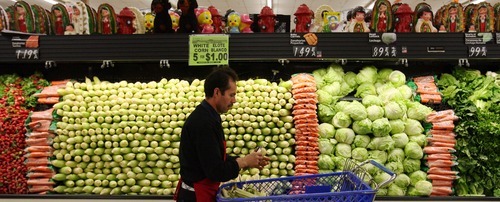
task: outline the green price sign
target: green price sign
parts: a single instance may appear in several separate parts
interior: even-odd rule
[[[190,35],[189,40],[189,66],[215,65],[227,65],[229,56],[229,35]]]

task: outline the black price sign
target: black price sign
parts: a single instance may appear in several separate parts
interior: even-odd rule
[[[468,55],[468,57],[487,57],[487,47],[485,46],[469,46]]]
[[[15,55],[16,53],[16,59],[21,60],[39,60],[39,50],[37,49],[19,48],[21,49],[16,49]]]
[[[396,47],[392,46],[374,46],[372,49],[372,58],[384,58],[397,57],[397,51]]]
[[[318,51],[316,46],[293,46],[293,53],[294,57],[303,58],[315,58],[320,57],[320,54],[318,54]]]

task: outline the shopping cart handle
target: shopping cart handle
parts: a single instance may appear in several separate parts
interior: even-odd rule
[[[381,164],[376,161],[371,159],[370,162],[372,164],[380,169],[385,172],[392,176],[393,175],[394,175],[396,174]]]

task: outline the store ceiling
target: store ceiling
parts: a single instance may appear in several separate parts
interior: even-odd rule
[[[320,5],[329,5],[336,11],[343,11],[351,9],[357,6],[367,6],[375,0],[292,0],[198,0],[198,5],[207,7],[213,5],[223,13],[230,8],[242,13],[259,13],[262,7],[266,5],[268,1],[272,2],[274,13],[279,14],[292,15],[299,6],[301,4],[306,3],[314,12]],[[145,10],[150,8],[150,4],[152,0],[88,0],[91,7],[96,8],[103,3],[110,3],[115,9],[118,13],[123,7],[130,6]],[[401,0],[402,3],[407,3],[412,7],[419,3],[424,1],[430,4],[434,10],[450,2],[452,0]],[[30,4],[37,4],[45,8],[49,8],[53,5],[44,0],[24,0]],[[0,0],[0,5],[4,7],[14,4],[15,0]],[[485,0],[458,0],[462,3],[468,3],[470,2],[477,3]],[[500,0],[488,0],[492,5],[500,1]],[[169,0],[175,6],[178,0]],[[65,0],[52,0],[58,2],[64,2]],[[80,0],[66,0],[74,2],[79,1]],[[392,4],[395,0],[390,0]]]

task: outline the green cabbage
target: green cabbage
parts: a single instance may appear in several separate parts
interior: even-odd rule
[[[405,153],[405,156],[412,159],[422,159],[423,157],[423,151],[421,147],[417,143],[413,142],[409,142],[405,147],[404,149]]]
[[[398,186],[395,184],[391,184],[388,189],[387,196],[405,196],[405,193],[406,187],[403,188]]]
[[[376,192],[376,196],[387,196],[388,190],[389,189],[383,188],[380,189]]]
[[[332,120],[335,113],[332,108],[328,105],[319,104],[318,108],[318,112],[319,120],[323,123],[331,123]]]
[[[382,101],[378,96],[374,95],[367,95],[363,97],[362,102],[365,107],[368,107],[372,105],[382,106],[383,105]]]
[[[320,139],[319,142],[319,149],[321,154],[334,154],[334,149],[335,149],[334,145],[329,141],[331,140],[325,139]]]
[[[378,137],[387,136],[391,133],[390,132],[392,129],[388,119],[386,118],[382,118],[374,121],[373,120],[372,127],[372,131],[374,135],[374,136]]]
[[[404,151],[400,148],[396,148],[389,152],[388,157],[388,161],[391,162],[403,162],[405,158],[405,156]]]
[[[317,90],[316,92],[318,96],[318,102],[321,104],[326,105],[330,105],[332,103],[333,99],[332,95],[331,95],[327,92],[323,90],[319,89],[321,90]]]
[[[389,75],[389,81],[396,87],[398,87],[404,85],[406,82],[406,78],[405,74],[400,71],[396,70]]]
[[[380,95],[385,92],[388,91],[395,90],[396,88],[393,84],[389,83],[380,83],[382,84],[377,84],[376,89],[377,94]],[[384,100],[383,98],[380,99]]]
[[[356,135],[354,139],[353,145],[358,148],[366,148],[369,144],[371,140],[369,136],[367,135]]]
[[[341,91],[341,86],[339,82],[334,82],[332,83],[327,85],[320,89],[323,90],[328,93],[332,96],[336,96],[340,95]]]
[[[417,182],[424,180],[424,182],[427,178],[427,174],[424,171],[418,170],[414,172],[409,175],[410,179],[410,184],[413,186],[415,186]]]
[[[420,195],[425,196],[429,196],[432,192],[432,187],[433,189],[432,183],[425,180],[420,180],[422,181],[418,181],[415,185],[415,189]]]
[[[400,119],[402,119],[404,116],[406,112],[406,107],[404,104],[397,102],[393,102],[395,101],[387,103],[384,107],[385,113],[386,118],[393,120]]]
[[[426,146],[427,142],[427,137],[425,135],[421,134],[422,135],[410,136],[409,139],[410,142],[414,142],[416,143],[421,147],[422,147]]]
[[[380,172],[379,174],[374,177],[374,181],[380,186],[380,184],[384,182],[389,180],[391,177],[392,176],[385,172]],[[384,187],[389,185],[393,183],[390,183],[384,186]]]
[[[333,118],[332,120],[332,124],[337,128],[347,128],[351,125],[352,121],[350,117],[346,114],[343,112],[337,112]]]
[[[387,160],[387,153],[385,151],[375,150],[371,150],[373,151],[368,151],[369,157],[369,159],[372,159],[376,161],[381,164],[385,164]]]
[[[372,105],[368,107],[367,106],[366,112],[367,110],[367,117],[372,121],[376,120],[377,119],[383,118],[384,116],[385,111],[384,110],[382,107],[376,105]]]
[[[409,186],[410,184],[410,178],[405,174],[398,174],[394,181],[394,184],[402,188],[405,188]]]
[[[383,68],[378,71],[378,80],[384,82],[388,81],[389,79],[389,75],[394,71],[391,69],[387,68]]]
[[[352,72],[349,72],[345,73],[345,74],[343,78],[345,83],[346,83],[352,88],[356,88],[358,85],[356,81],[356,74]]]
[[[352,127],[354,132],[359,135],[364,135],[372,133],[372,122],[371,120],[367,118],[360,121],[356,121],[353,123],[353,127]]]
[[[367,96],[368,95],[377,95],[377,92],[375,86],[371,83],[362,83],[357,87],[355,97],[359,97],[363,98]]]
[[[366,161],[364,160],[368,159],[368,151],[364,148],[354,148],[352,151],[352,158],[359,161]]]
[[[408,109],[407,114],[408,118],[417,120],[422,121],[424,121],[428,115],[432,112],[432,109],[426,106],[421,104],[418,102],[409,102],[407,103]]]
[[[407,173],[411,173],[420,170],[421,162],[421,161],[416,159],[412,159],[406,158],[403,162],[404,172]]]
[[[344,169],[344,166],[346,161],[346,157],[338,156],[333,156],[335,157],[331,157],[333,161],[334,162],[337,169]]]
[[[333,138],[335,135],[335,129],[333,125],[328,123],[323,123],[318,126],[319,132],[320,137],[323,138]]]
[[[336,103],[334,109],[335,111],[340,112],[344,112],[344,110],[345,110],[347,106],[351,104],[351,102],[347,101],[340,101]]]
[[[362,120],[367,118],[367,114],[366,109],[360,102],[356,101],[352,101],[352,103],[345,108],[344,112],[350,115],[351,118],[356,121]]]
[[[378,76],[377,72],[377,68],[376,68],[373,66],[365,66],[364,68],[360,70],[356,77],[356,80],[358,84],[367,83],[372,83],[372,84],[376,82]]]
[[[406,123],[402,120],[399,119],[395,120],[391,120],[389,121],[391,126],[391,134],[403,133],[405,130],[405,125]]]
[[[352,153],[351,146],[348,144],[343,143],[339,143],[336,145],[335,154],[337,156],[342,156],[340,157],[350,158],[352,155],[351,151]]]
[[[382,137],[373,137],[370,143],[367,147],[367,148],[375,150],[389,151],[393,149],[394,149],[394,142],[390,136],[386,136]]]
[[[371,163],[367,163],[368,164],[364,164],[362,167],[367,171],[370,176],[376,176],[378,173],[383,172],[381,170],[372,164]]]
[[[423,134],[424,130],[424,129],[420,122],[416,120],[412,119],[407,119],[405,125],[405,133],[409,136],[411,136]]]
[[[339,128],[335,134],[335,139],[340,143],[345,143],[351,145],[354,140],[355,134],[353,130],[349,128]]]
[[[408,100],[412,98],[413,93],[412,89],[408,86],[407,85],[403,85],[397,88],[401,94],[404,99],[408,99]]]
[[[402,162],[396,161],[392,161],[394,162],[389,162],[385,164],[385,167],[397,174],[401,174],[405,171],[404,170]]]
[[[326,73],[326,69],[317,69],[312,72],[313,76],[315,79],[316,85],[318,89],[321,89],[324,85],[325,87],[326,83],[323,78],[323,77]]]
[[[399,133],[392,135],[392,137],[393,141],[394,139],[395,145],[393,145],[397,148],[403,148],[408,144],[409,140],[408,136],[404,133]]]
[[[342,82],[343,80],[343,74],[344,76],[343,68],[340,66],[336,64],[332,64],[327,68],[326,73],[327,74],[323,75],[323,78],[326,83],[330,84],[334,82]]]
[[[335,164],[330,155],[321,154],[319,157],[318,161],[318,165],[319,169],[326,170],[333,170],[335,168]]]

